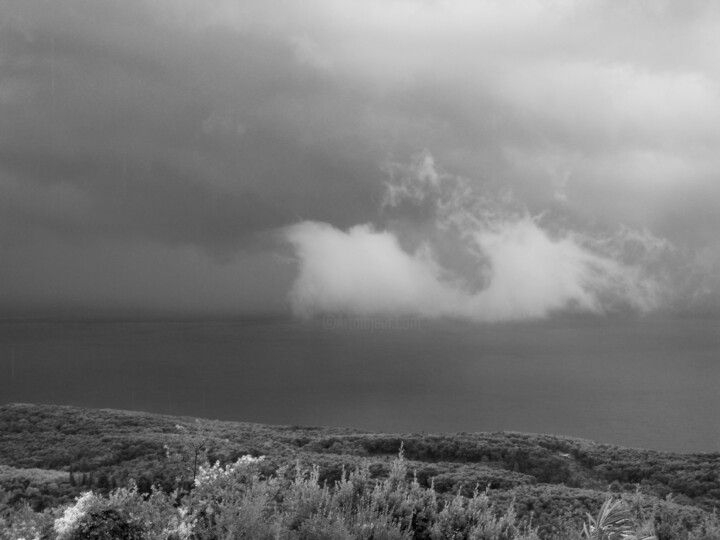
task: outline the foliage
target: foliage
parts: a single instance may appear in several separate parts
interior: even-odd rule
[[[244,456],[230,464],[201,464],[192,491],[182,497],[178,505],[173,504],[173,496],[155,490],[146,498],[135,487],[118,489],[106,496],[87,491],[58,512],[49,533],[42,533],[40,520],[27,515],[15,517],[14,535],[0,536],[3,540],[20,538],[18,531],[26,531],[34,537],[56,540],[107,540],[120,537],[128,540],[163,539],[208,540],[222,538],[313,540],[318,539],[380,539],[393,540],[458,538],[496,540],[537,540],[537,535],[528,524],[522,523],[512,511],[498,512],[486,493],[476,493],[469,499],[459,494],[443,503],[432,489],[422,488],[415,479],[408,480],[407,464],[401,453],[391,464],[391,472],[385,479],[372,479],[366,466],[347,473],[333,486],[319,483],[319,468],[304,469],[299,463],[291,470],[284,466],[268,477],[262,474],[263,457]]]
[[[205,421],[128,412],[33,405],[0,405],[0,540],[122,537],[166,540],[226,538],[449,538],[578,540],[585,525],[585,538],[613,538],[599,535],[611,517],[623,514],[626,528],[614,531],[628,539],[656,536],[657,540],[707,540],[720,538],[720,522],[712,511],[720,506],[718,454],[683,455],[613,447],[570,438],[512,433],[489,433],[442,435],[386,435],[343,429],[276,427],[242,423]]]
[[[596,518],[587,513],[588,523],[583,525],[583,530],[582,537],[591,540],[656,540],[654,536],[637,536],[632,515],[623,500],[616,500],[610,497],[603,504]]]

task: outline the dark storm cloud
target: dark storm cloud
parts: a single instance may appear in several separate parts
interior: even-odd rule
[[[162,242],[191,243],[203,249],[234,248],[246,241],[247,235],[292,221],[299,215],[318,215],[328,219],[340,217],[325,209],[328,197],[336,197],[341,206],[362,208],[362,201],[369,198],[360,176],[372,170],[344,161],[329,145],[313,145],[302,142],[305,101],[315,99],[323,84],[299,72],[288,44],[212,28],[192,32],[164,21],[161,15],[135,2],[121,8],[113,3],[68,2],[60,4],[18,3],[8,8],[12,15],[2,38],[7,57],[3,64],[3,88],[9,88],[2,112],[5,128],[0,136],[0,161],[3,177],[48,188],[67,183],[86,195],[88,204],[83,218],[73,220],[105,235],[139,235]],[[326,183],[331,185],[321,197],[315,196]],[[350,184],[349,189],[332,189],[337,184]],[[13,190],[6,179],[4,190]]]
[[[309,220],[344,230],[367,223],[386,226],[381,207],[391,168],[428,149],[440,170],[469,179],[474,188],[509,192],[534,215],[546,212],[545,221],[594,223],[606,228],[629,226],[666,238],[698,263],[690,270],[693,291],[720,289],[708,270],[720,266],[720,247],[715,239],[719,206],[720,80],[716,55],[720,14],[712,1],[607,2],[596,0],[467,1],[355,0],[169,2],[72,0],[60,2],[11,0],[1,4],[0,55],[0,297],[102,302],[131,297],[130,304],[177,307],[282,305],[290,287],[293,268],[275,230]],[[405,215],[401,244],[412,236],[421,245],[426,225]],[[111,268],[124,268],[125,280]],[[262,277],[249,281],[250,269]]]
[[[278,305],[285,296],[289,277],[277,282],[272,276],[283,275],[282,262],[259,252],[274,245],[269,231],[307,217],[348,225],[365,218],[377,202],[380,172],[376,159],[366,159],[368,151],[356,146],[352,128],[337,130],[333,126],[348,120],[360,103],[348,101],[332,82],[296,59],[294,46],[285,37],[240,31],[218,23],[199,24],[178,17],[171,10],[140,1],[123,3],[74,0],[69,2],[4,2],[0,44],[0,227],[2,297],[12,304],[66,302],[78,305],[111,302],[165,307],[234,308],[240,311]],[[247,279],[249,266],[265,279],[258,283]],[[258,271],[247,259],[262,259],[269,268]],[[122,279],[111,268],[122,268],[136,280]],[[234,286],[227,282],[235,274]]]

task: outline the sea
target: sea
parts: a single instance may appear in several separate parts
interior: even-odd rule
[[[625,446],[680,452],[720,452],[720,320],[711,318],[653,317],[569,317],[527,322],[481,324],[452,320],[435,321],[407,318],[328,316],[309,320],[270,317],[211,320],[136,320],[118,319],[7,320],[0,323],[0,403],[23,402],[120,409],[282,425],[349,427],[372,431],[408,433],[513,431],[565,435]]]

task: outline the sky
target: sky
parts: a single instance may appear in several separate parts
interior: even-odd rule
[[[546,317],[561,313],[717,313],[720,304],[720,6],[711,0],[305,0],[180,1],[0,0],[0,312],[7,316],[90,311],[168,312],[187,314],[247,314],[292,313],[300,317],[329,313],[456,317],[482,322]]]

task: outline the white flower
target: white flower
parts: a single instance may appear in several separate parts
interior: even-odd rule
[[[176,531],[180,538],[184,540],[189,539],[193,533],[193,523],[181,522],[177,527]]]
[[[235,466],[248,465],[260,462],[264,460],[266,456],[260,456],[256,458],[248,454],[243,456],[239,458],[235,464]]]
[[[74,506],[66,508],[62,516],[55,520],[53,527],[58,536],[58,540],[62,540],[71,534],[77,526],[78,522],[85,516],[95,497],[91,490],[81,494],[78,498]]]
[[[195,480],[196,487],[214,482],[220,478],[227,477],[237,470],[241,469],[260,462],[264,460],[266,456],[260,456],[256,458],[250,455],[244,455],[237,460],[234,464],[228,464],[223,468],[218,461],[213,465],[206,467],[201,466],[198,470]]]
[[[186,519],[188,512],[186,508],[178,508],[178,517],[173,518],[171,526],[164,529],[162,533],[163,537],[173,535],[177,535],[182,540],[190,540],[194,530],[195,520],[188,522]]]

